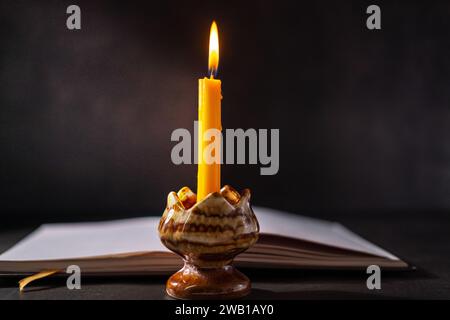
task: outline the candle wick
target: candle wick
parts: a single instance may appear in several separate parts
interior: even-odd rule
[[[213,68],[209,69],[208,71],[210,79],[215,79],[215,76],[217,72],[217,69]]]

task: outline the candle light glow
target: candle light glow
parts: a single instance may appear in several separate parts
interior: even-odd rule
[[[213,78],[217,75],[218,66],[219,62],[219,47],[218,30],[217,25],[215,21],[213,21],[210,31],[209,48],[209,55],[208,68],[210,76]]]

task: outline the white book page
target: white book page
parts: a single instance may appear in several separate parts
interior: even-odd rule
[[[337,222],[332,222],[284,212],[272,209],[260,207],[255,207],[254,210],[259,222],[261,231],[265,233],[284,236],[297,239],[305,240],[334,247],[353,250],[371,254],[378,256],[387,258],[391,260],[399,260],[398,258],[386,251],[371,243],[352,232]]]
[[[165,252],[169,251],[160,243],[157,231],[159,217],[137,218],[103,222],[75,223],[51,224],[43,225],[12,248],[0,256],[0,261],[60,260],[78,258],[105,256],[118,254],[155,251]],[[395,256],[363,239],[337,223],[320,220],[260,207],[253,207],[261,228],[261,232],[295,238],[335,247],[368,253],[394,260],[399,260]]]
[[[22,260],[53,260],[102,256],[118,254],[151,251],[167,251],[160,241],[157,231],[157,227],[159,222],[159,217],[146,217],[144,218],[137,218],[104,222],[74,223],[49,224],[43,225],[12,248],[1,255],[0,260],[4,261],[9,260],[17,261]]]

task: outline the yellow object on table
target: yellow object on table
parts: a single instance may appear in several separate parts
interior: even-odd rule
[[[221,123],[221,81],[214,78],[218,68],[219,56],[218,32],[216,23],[214,21],[211,27],[209,49],[209,68],[210,78],[199,79],[199,98],[198,159],[197,194],[197,202],[201,201],[209,194],[213,192],[219,192],[221,187],[220,180],[220,148],[221,142],[213,144],[219,147],[214,148],[213,154],[210,152],[211,140],[219,137],[212,138],[207,134],[210,129],[222,130]]]

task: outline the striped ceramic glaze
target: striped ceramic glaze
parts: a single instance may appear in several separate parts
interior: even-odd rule
[[[160,221],[158,231],[162,242],[166,247],[182,256],[186,262],[201,268],[209,268],[220,267],[230,264],[233,258],[253,245],[258,240],[259,225],[250,205],[250,192],[247,188],[240,194],[229,186],[224,186],[220,192],[210,194],[199,203],[196,203],[195,194],[187,187],[182,188],[178,193],[172,192],[168,195],[167,206]]]

